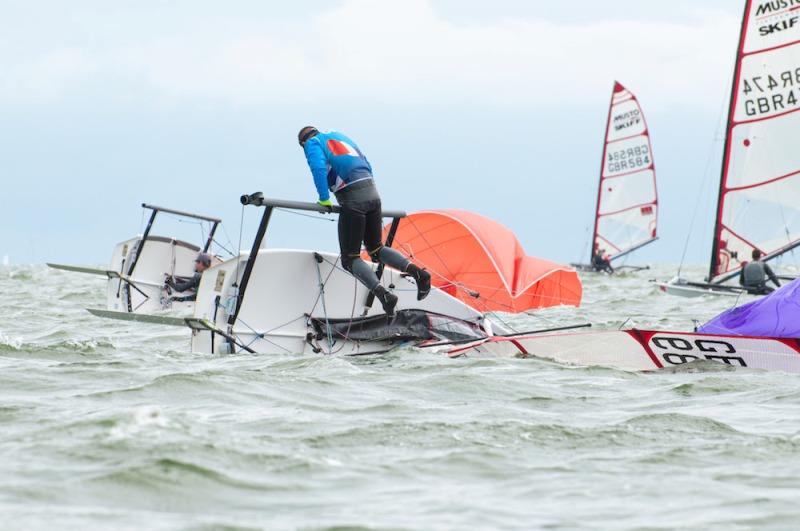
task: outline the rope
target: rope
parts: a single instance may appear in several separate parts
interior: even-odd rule
[[[685,261],[685,260],[693,230],[695,224],[701,201],[705,194],[705,191],[709,181],[709,172],[714,154],[714,146],[716,145],[720,132],[720,127],[725,105],[724,100],[720,107],[718,115],[717,125],[708,155],[706,165],[704,171],[704,176],[701,185],[700,193],[698,194],[690,223],[689,230],[685,241],[677,274],[679,278]]]
[[[242,318],[237,318],[237,323],[240,322],[246,326],[255,336],[251,342],[245,346],[250,347],[257,339],[262,339],[282,349],[286,352],[291,354],[293,352],[264,336],[270,332],[260,333],[241,319]],[[235,335],[236,339],[241,341],[239,335]]]
[[[331,264],[331,269],[322,285],[325,287],[336,269],[345,272],[353,278],[353,300],[347,329],[342,339],[345,341],[349,341],[349,335],[354,320],[357,296],[358,286],[359,283],[357,279],[344,269],[338,266],[340,256],[337,256],[336,260],[333,262],[321,255],[325,263]],[[345,346],[344,342],[342,342],[338,349],[334,351],[330,340],[329,338],[330,350],[326,355],[333,355],[339,353]],[[312,314],[317,304],[320,300],[322,293],[320,292],[312,307],[311,311],[308,315]],[[318,263],[316,267],[320,267]],[[326,318],[326,326],[327,324],[327,316]],[[329,326],[328,331],[330,332]]]
[[[315,252],[315,263],[318,276],[319,286],[319,299],[321,299],[326,331],[329,347],[329,351],[333,351],[333,345],[329,320],[327,314],[324,291],[325,285],[322,280],[322,277],[320,269],[320,263],[317,259],[317,257],[323,258],[322,256]]]
[[[233,248],[233,243],[227,231],[226,227],[224,223],[220,223],[219,227],[221,227],[226,239],[229,246]],[[228,252],[232,257],[238,254],[227,249],[223,246],[215,239],[214,241],[224,250]],[[241,244],[241,238],[240,240],[240,246]]]
[[[237,248],[241,254],[241,244],[243,231],[244,215],[245,212],[243,204],[241,208],[240,219],[239,240]],[[237,255],[236,272],[236,276],[233,283],[234,287],[238,288],[238,283],[240,279],[240,271],[241,257]],[[235,296],[235,302],[238,306],[238,300],[239,294],[237,289]],[[253,257],[249,257],[249,259],[253,259]]]
[[[277,210],[298,216],[305,217],[322,221],[332,222],[336,222],[338,220],[333,219],[329,216],[324,216],[326,217],[321,216],[313,215],[282,208],[274,208]]]
[[[222,250],[232,257],[234,257],[234,253],[230,250],[224,246],[217,240],[214,238],[212,238],[212,242],[214,243]]]

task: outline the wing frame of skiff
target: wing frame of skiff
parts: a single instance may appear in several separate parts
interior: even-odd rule
[[[165,277],[190,278],[194,273],[194,261],[198,253],[207,253],[214,241],[214,235],[221,222],[220,218],[143,203],[141,208],[151,211],[147,225],[142,235],[133,237],[117,244],[113,250],[109,266],[105,269],[57,263],[46,263],[52,269],[107,277],[106,302],[108,310],[123,310],[128,312],[145,314],[166,309],[182,311],[193,306],[190,300],[173,299],[165,286]],[[179,239],[151,234],[159,213],[209,223],[208,235],[200,246]],[[220,258],[211,254],[212,264],[221,262]]]

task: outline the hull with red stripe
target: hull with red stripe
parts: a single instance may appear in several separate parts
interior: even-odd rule
[[[572,365],[600,366],[632,371],[647,371],[683,365],[687,363],[701,361],[715,362],[734,367],[800,373],[800,339],[716,335],[685,332],[661,331],[631,329],[610,331],[532,335],[510,338],[494,337],[478,344],[465,345],[448,352],[452,356],[481,354],[485,355],[525,357],[532,356]]]

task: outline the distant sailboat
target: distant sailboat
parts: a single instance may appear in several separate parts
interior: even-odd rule
[[[582,270],[595,271],[603,270],[602,260],[609,262],[620,258],[656,240],[657,232],[658,203],[654,160],[648,127],[641,107],[635,95],[618,82],[615,82],[608,114],[598,190],[590,259],[589,264],[572,264]],[[622,266],[635,269],[644,269],[631,266]]]
[[[707,294],[738,295],[744,288],[722,284],[738,275],[745,263],[750,261],[753,250],[759,250],[767,261],[773,259],[800,245],[800,151],[796,148],[800,135],[800,99],[800,17],[797,13],[798,6],[785,2],[756,2],[747,0],[743,20],[732,87],[709,273],[704,282],[692,282],[679,277],[660,285],[661,290],[674,295],[695,296]]]

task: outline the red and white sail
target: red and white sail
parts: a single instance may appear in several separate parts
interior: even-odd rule
[[[768,257],[777,256],[800,244],[800,122],[800,49],[800,0],[747,0],[738,51],[731,100],[709,279],[719,281],[736,274],[743,262],[750,261],[753,249],[758,249]]]
[[[620,83],[615,83],[609,111],[604,147],[598,195],[593,242],[593,252],[600,250],[611,259],[624,255],[656,239],[658,206],[654,164],[649,132],[645,118],[637,98]]]

